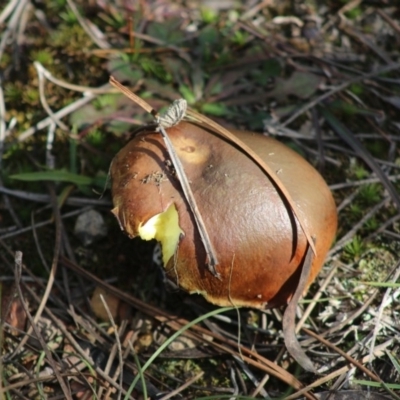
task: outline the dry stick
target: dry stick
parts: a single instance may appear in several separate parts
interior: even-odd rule
[[[320,337],[324,337],[337,331],[341,329],[348,324],[349,324],[366,310],[377,296],[380,292],[380,290],[376,289],[367,301],[364,302],[361,307],[354,312],[347,318],[336,325],[333,326],[324,332],[319,335]],[[395,264],[397,265],[386,275],[385,281],[388,281],[399,265]],[[307,339],[302,341],[303,346],[307,347],[316,340],[314,339]]]
[[[324,291],[334,276],[338,267],[338,263],[334,263],[336,264],[329,270],[328,274],[323,283],[319,288],[317,292],[310,303],[307,308],[303,313],[297,325],[296,326],[296,333],[298,333],[305,322],[315,307],[316,304],[318,304],[318,301],[322,295]]]
[[[55,237],[54,252],[51,269],[45,291],[39,305],[34,318],[34,323],[36,324],[41,316],[42,312],[45,307],[54,283],[57,270],[59,256],[60,252],[61,244],[61,218],[60,211],[57,204],[56,193],[55,195],[53,183],[48,185],[52,202],[55,221],[56,229]],[[20,342],[14,352],[14,356],[18,354],[20,349],[25,345],[32,331],[33,326],[31,325],[24,337]]]
[[[338,13],[340,20],[338,25],[338,29],[344,32],[348,36],[359,41],[363,45],[370,48],[370,49],[387,64],[392,64],[393,60],[386,54],[384,50],[382,50],[380,46],[375,45],[371,40],[360,32],[350,26],[351,25],[347,22],[347,18],[342,14]]]
[[[0,60],[2,59],[5,49],[9,42],[11,35],[16,33],[18,29],[18,23],[25,10],[29,8],[29,4],[28,0],[17,1],[11,2],[14,6],[13,10],[7,10],[11,16],[7,23],[5,28],[2,33],[0,43]]]
[[[19,0],[11,0],[3,10],[0,15],[0,25],[2,25],[4,23],[14,10],[18,4],[19,2]]]
[[[120,83],[112,76],[111,75],[109,80],[110,84],[117,88],[130,99],[141,107],[147,112],[155,116],[156,112],[147,102],[143,100],[126,87]]]
[[[62,118],[76,110],[80,108],[84,105],[88,103],[98,96],[98,93],[86,92],[83,97],[54,113],[54,117],[58,118],[58,119]],[[39,122],[34,126],[29,128],[19,135],[16,141],[21,142],[25,140],[39,130],[43,129],[47,127],[52,123],[53,123],[53,119],[49,116]],[[99,89],[105,88],[109,87],[109,83],[100,87]]]
[[[393,398],[399,399],[399,397],[393,393],[391,389],[385,385],[384,381],[379,377],[367,368],[360,362],[352,357],[342,350],[327,340],[306,328],[302,328],[305,332],[336,352],[346,359],[348,362],[352,364],[363,372],[373,380],[377,382],[382,384],[387,391],[393,395]],[[372,354],[369,354],[368,359],[371,360]]]
[[[216,267],[218,264],[217,256],[200,211],[199,210],[195,198],[188,181],[182,165],[173,145],[164,128],[172,127],[179,123],[185,116],[187,108],[187,104],[185,100],[180,99],[174,101],[167,111],[165,115],[161,116],[156,115],[155,117],[158,124],[157,130],[160,131],[172,162],[174,166],[186,199],[194,216],[207,256],[206,262],[211,273],[216,277],[220,279],[220,274],[216,271]]]
[[[19,190],[15,190],[0,186],[0,193],[2,193],[19,198],[25,200],[44,203],[48,203],[50,200],[50,196],[46,194],[43,194]],[[76,197],[70,196],[65,200],[64,204],[66,205],[82,207],[85,206],[108,207],[112,206],[112,201],[108,200],[93,199],[81,197]]]
[[[296,399],[307,392],[328,382],[330,382],[336,377],[345,373],[349,371],[352,367],[351,365],[347,365],[335,371],[330,374],[323,377],[315,381],[311,384],[301,389],[297,392],[285,398],[285,400],[289,400]],[[383,350],[389,347],[393,343],[394,339],[393,338],[375,348],[374,355],[375,357],[379,357],[383,354]],[[368,356],[363,357],[362,364],[368,362],[370,358],[369,354]]]
[[[132,92],[127,88],[121,84],[111,76],[110,79],[110,83],[119,89],[129,98],[155,117],[158,127],[163,138],[183,191],[185,198],[188,203],[193,215],[203,243],[207,256],[207,261],[210,272],[216,277],[220,279],[220,275],[215,268],[218,263],[218,260],[203,219],[200,212],[182,165],[170,140],[164,128],[164,122],[169,120],[168,116],[160,117],[156,111],[146,102]],[[180,121],[174,121],[172,124],[167,122],[166,126],[172,126]],[[180,116],[178,111],[177,114],[179,120],[184,116],[184,111]],[[172,107],[169,110],[169,112],[175,111]]]
[[[44,86],[45,84],[44,73],[44,69],[40,63],[36,61],[35,60],[34,65],[37,71],[39,83],[39,93],[42,106],[49,116],[57,126],[63,130],[68,132],[69,130],[68,126],[65,124],[58,118],[55,115],[48,104],[46,99]]]
[[[382,10],[380,8],[376,8],[376,10],[375,10],[380,16],[383,19],[391,26],[391,28],[397,32],[397,34],[400,34],[400,26],[397,21],[394,20]]]
[[[34,331],[37,339],[40,343],[49,363],[52,368],[57,379],[64,394],[66,399],[72,399],[71,392],[68,388],[64,380],[61,376],[57,366],[47,345],[42,336],[40,331],[36,325],[37,321],[35,321],[30,313],[25,301],[21,288],[20,284],[22,265],[22,251],[16,251],[15,256],[15,280],[18,293],[22,305],[31,325],[30,329]]]
[[[97,88],[92,87],[88,86],[84,86],[70,83],[57,78],[53,76],[51,72],[44,67],[40,62],[36,61],[34,63],[36,69],[40,68],[41,74],[48,80],[52,82],[58,86],[74,91],[78,92],[98,94],[104,94],[119,93],[119,91],[110,87],[108,84]]]
[[[96,35],[96,32],[86,20],[79,12],[78,8],[72,0],[67,0],[67,3],[70,8],[78,21],[81,27],[97,46],[103,49],[108,49],[112,46],[105,40],[103,40]]]
[[[379,228],[369,235],[364,239],[366,243],[367,242],[370,241],[380,233],[386,230],[389,226],[393,224],[399,219],[400,219],[400,214],[397,214],[392,217],[379,226]]]
[[[71,334],[62,321],[60,321],[47,307],[46,313],[53,322],[61,331],[71,345],[88,365],[93,365],[93,361],[89,355],[85,352],[76,340],[73,334]],[[108,383],[117,389],[121,391],[125,396],[128,392],[120,385],[114,381],[111,377],[98,367],[96,366],[94,369],[97,375],[98,375]],[[35,291],[28,286],[26,286],[26,289],[32,297],[39,303],[40,300],[39,296],[35,292]],[[64,376],[64,374],[61,375]]]
[[[30,378],[23,381],[19,380],[18,382],[12,383],[4,387],[3,391],[4,393],[20,388],[24,386],[29,386],[33,384],[37,384],[37,383],[50,381],[54,379],[54,375],[44,375],[46,376],[40,375],[42,376],[37,376],[34,378]],[[69,377],[85,377],[83,374],[79,373],[73,373],[69,372],[67,373],[60,373],[60,376],[68,378]],[[21,396],[17,398],[25,398]],[[0,394],[4,394],[1,391]]]
[[[282,321],[282,326],[284,337],[284,341],[287,349],[292,356],[305,370],[316,373],[316,369],[300,345],[297,339],[295,326],[296,310],[298,302],[304,291],[308,281],[313,260],[313,254],[310,246],[307,246],[307,252],[302,267],[301,274],[297,288],[285,311]]]
[[[6,107],[4,98],[3,87],[3,78],[0,72],[0,172],[2,169],[2,165],[4,146],[5,140],[7,136],[6,123],[5,124],[6,118]],[[13,207],[12,203],[6,194],[2,195],[5,207],[9,212],[12,218],[14,223],[18,228],[22,228],[22,224],[18,216]],[[0,188],[4,186],[4,185],[2,180],[0,176]]]
[[[270,397],[264,388],[266,381],[263,383],[258,380],[254,375],[247,365],[242,361],[242,359],[236,356],[233,356],[233,357],[238,365],[242,370],[243,372],[253,384],[256,387],[255,391],[260,392],[260,395],[264,398]],[[269,378],[269,374],[265,374],[263,380],[264,380]],[[253,392],[252,396],[254,397],[256,396]],[[240,376],[240,371],[238,374],[239,378]]]
[[[279,126],[285,127],[311,108],[315,106],[320,103],[334,94],[343,90],[352,84],[370,78],[374,77],[380,74],[384,74],[389,72],[400,68],[400,63],[395,63],[375,71],[365,74],[357,76],[341,84],[326,92],[320,96],[301,107],[285,121]]]
[[[378,315],[376,317],[376,321],[371,342],[370,349],[370,356],[372,356],[374,349],[377,336],[381,328],[381,321],[386,303],[393,289],[393,288],[388,287],[386,291],[381,302],[381,304],[378,311]],[[392,282],[396,282],[400,275],[400,262],[398,262],[396,268],[396,270],[392,279]]]
[[[337,184],[329,185],[329,187],[331,191],[338,190],[351,187],[350,188],[369,184],[374,183],[381,183],[381,179],[377,178],[369,178],[367,179],[363,179],[358,181],[346,182],[339,183]],[[392,181],[396,181],[400,179],[400,175],[396,174],[394,175],[389,175],[387,176],[388,180]]]
[[[165,311],[152,306],[116,288],[101,280],[93,274],[73,263],[62,256],[60,260],[63,265],[78,273],[119,298],[129,304],[151,315],[159,321],[168,325],[171,329],[178,330],[189,322],[183,319],[177,319]],[[241,353],[246,354],[242,358],[248,363],[277,378],[296,389],[300,389],[302,385],[293,375],[278,365],[265,358],[259,354],[241,345]],[[190,331],[185,332],[186,335],[201,341],[205,341],[205,337],[211,337],[225,344],[219,344],[212,341],[208,341],[209,345],[232,355],[238,355],[238,353],[229,347],[237,348],[237,342],[229,339],[199,326],[193,326]],[[316,399],[311,393],[305,396],[310,399]]]
[[[349,242],[350,242],[358,230],[361,229],[365,222],[372,218],[381,208],[385,206],[385,204],[389,202],[389,198],[387,197],[377,204],[366,214],[363,217],[358,223],[353,226],[351,230],[344,235],[335,245],[330,251],[330,254],[336,253],[340,250]]]
[[[363,365],[338,347],[333,344],[329,341],[325,339],[321,336],[313,332],[308,329],[303,327],[302,330],[309,335],[316,339],[321,343],[333,350],[339,354],[356,367],[358,368],[372,379],[377,382],[383,383],[379,377],[369,370]]]
[[[120,383],[122,386],[123,378],[123,365],[122,349],[118,330],[111,312],[106,301],[105,302],[104,296],[100,293],[100,298],[106,311],[111,324],[114,330],[119,359],[120,379]],[[122,399],[121,398],[122,392],[118,390],[118,400]]]
[[[6,239],[20,235],[27,232],[31,231],[33,229],[32,225],[15,231],[10,232],[0,236],[0,241],[4,241]],[[91,206],[87,206],[89,207],[84,207],[81,209],[75,210],[68,213],[63,214],[62,217],[64,219],[76,216],[92,208]],[[35,225],[35,229],[54,223],[54,219],[49,219],[44,221],[36,223]]]
[[[192,378],[187,381],[182,385],[178,388],[172,391],[167,395],[160,398],[160,400],[167,400],[173,397],[174,396],[176,396],[184,390],[191,386],[194,383],[198,380],[204,375],[204,371],[203,371],[199,373]]]
[[[216,277],[220,279],[220,275],[216,270],[216,266],[218,265],[218,261],[215,250],[210,239],[203,219],[190,186],[187,180],[183,167],[167,134],[163,126],[159,125],[161,133],[174,166],[186,199],[191,209],[197,225],[207,256],[207,262],[210,272]]]

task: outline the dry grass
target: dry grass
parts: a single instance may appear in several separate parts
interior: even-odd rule
[[[0,14],[0,164],[1,378],[0,390],[3,399],[45,399],[216,398],[315,398],[330,390],[332,400],[345,394],[377,397],[380,392],[391,398],[400,397],[399,307],[400,199],[399,109],[400,105],[400,14],[390,1],[309,2],[269,1],[94,1],[54,0],[46,2],[10,0]],[[109,213],[111,203],[108,191],[100,198],[112,157],[126,141],[133,126],[148,121],[145,113],[106,83],[111,73],[158,110],[177,98],[184,97],[192,107],[225,125],[255,130],[277,137],[312,161],[329,183],[339,208],[339,232],[322,273],[298,308],[298,339],[318,370],[318,376],[300,370],[285,351],[281,330],[281,310],[217,310],[195,297],[166,289],[151,259],[152,244],[127,240]],[[90,209],[98,211],[105,220],[78,238],[73,230],[78,216]]]

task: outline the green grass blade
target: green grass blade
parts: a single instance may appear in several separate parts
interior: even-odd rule
[[[400,375],[400,364],[398,360],[389,352],[387,352],[387,354],[392,362],[395,368]]]
[[[65,182],[72,183],[78,186],[83,185],[89,185],[93,184],[94,179],[90,177],[85,176],[76,174],[61,170],[52,170],[50,171],[44,171],[25,173],[15,174],[10,176],[11,180],[12,179],[28,182],[46,181],[61,182]]]
[[[360,281],[359,283],[367,285],[376,287],[395,288],[400,288],[400,283],[388,282],[376,282],[364,281]]]
[[[205,320],[210,317],[236,308],[232,307],[226,307],[224,308],[219,308],[199,317],[196,319],[190,322],[175,333],[159,347],[147,361],[144,365],[141,371],[141,374],[137,374],[135,378],[131,384],[123,400],[128,400],[140,377],[160,354],[166,348],[178,337],[184,332],[193,326]]]
[[[352,382],[359,385],[372,387],[383,388],[387,388],[393,390],[400,390],[400,384],[392,383],[379,383],[381,382],[363,380],[354,379]]]

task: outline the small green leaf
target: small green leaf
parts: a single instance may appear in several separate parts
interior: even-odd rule
[[[113,59],[108,62],[107,68],[111,75],[112,75],[118,80],[122,82],[128,82],[134,85],[138,81],[143,77],[143,72],[134,64],[130,60],[118,59]]]
[[[206,7],[201,7],[200,11],[203,22],[207,24],[213,23],[217,21],[218,15],[216,11],[214,9]]]
[[[377,287],[394,288],[400,288],[400,283],[388,282],[382,282],[364,281],[359,282],[366,285]]]
[[[219,103],[207,103],[202,105],[201,110],[204,113],[216,116],[226,116],[229,112],[228,108],[223,104]]]
[[[76,185],[89,185],[93,184],[94,180],[93,178],[85,176],[72,173],[62,170],[52,170],[50,171],[43,171],[11,175],[10,178],[13,179],[29,182],[43,181],[66,182],[72,183]]]
[[[383,383],[373,381],[369,381],[365,380],[354,379],[352,382],[359,385],[373,387],[384,388],[388,388],[394,390],[399,390],[400,388],[400,384],[392,383],[387,383],[381,382]]]
[[[324,79],[318,75],[307,72],[296,71],[288,78],[277,77],[275,80],[274,88],[270,91],[267,92],[268,97],[273,97],[279,101],[284,101],[290,96],[294,96],[300,99],[307,99],[313,95],[318,89]]]
[[[179,90],[182,95],[189,105],[191,105],[195,103],[196,101],[195,96],[191,89],[187,86],[185,85],[181,85],[179,88]]]

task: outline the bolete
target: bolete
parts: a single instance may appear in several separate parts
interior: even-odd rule
[[[162,245],[162,257],[167,277],[186,292],[201,294],[210,302],[220,306],[246,306],[260,308],[273,307],[287,304],[296,289],[308,244],[303,230],[299,223],[299,218],[316,241],[316,254],[313,259],[307,286],[313,281],[323,265],[324,259],[335,235],[337,226],[337,212],[330,190],[318,172],[298,154],[276,140],[253,132],[230,130],[233,134],[259,155],[278,176],[296,205],[298,216],[293,213],[285,197],[271,178],[242,150],[214,132],[194,123],[182,122],[166,130],[182,164],[219,262],[215,267],[218,276],[212,272],[207,264],[207,255],[194,218],[161,135],[153,129],[145,128],[137,135],[115,156],[111,167],[113,211],[122,229],[132,238],[138,236],[145,240],[156,239]]]

